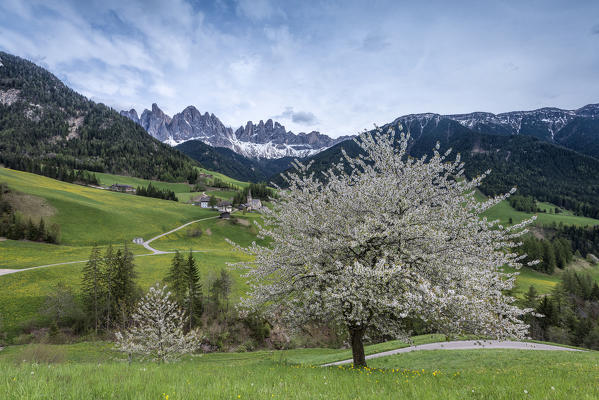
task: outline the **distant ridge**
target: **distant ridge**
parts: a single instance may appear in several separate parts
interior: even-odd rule
[[[175,114],[172,118],[165,114],[154,102],[150,110],[145,109],[139,117],[136,110],[121,111],[121,115],[125,116],[142,126],[150,135],[164,143],[174,146],[192,140],[199,140],[214,147],[222,147],[230,149],[243,156],[255,159],[272,159],[284,157],[305,157],[315,154],[340,142],[349,138],[348,136],[334,139],[315,131],[296,134],[286,130],[284,126],[270,119],[265,122],[261,120],[255,125],[251,120],[236,130],[226,126],[213,114],[199,112],[194,106],[188,106],[182,112]]]

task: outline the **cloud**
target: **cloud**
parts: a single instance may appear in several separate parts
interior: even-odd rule
[[[598,101],[599,81],[595,79],[599,57],[597,45],[599,2],[588,2],[583,6],[564,4],[537,8],[525,2],[497,2],[479,8],[474,0],[448,4],[440,0],[433,0],[433,5],[416,2],[399,6],[391,0],[364,3],[356,0],[287,2],[272,0],[218,0],[214,3],[194,0],[127,0],[54,0],[4,0],[0,2],[0,49],[33,61],[48,69],[75,90],[110,106],[143,109],[155,102],[168,114],[178,113],[189,104],[218,116],[227,125],[234,126],[279,114],[288,129],[299,132],[307,126],[335,137],[390,122],[402,114],[423,112],[458,113],[479,110],[495,112],[551,106],[574,108]]]
[[[389,40],[381,35],[372,33],[368,33],[362,41],[360,45],[360,49],[367,52],[379,52],[385,49],[390,46]]]
[[[270,0],[238,0],[236,11],[238,15],[244,16],[254,21],[267,20],[275,16],[285,18],[285,13],[281,9],[274,6]]]
[[[299,111],[294,111],[293,107],[287,107],[282,113],[272,118],[286,119],[290,120],[295,123],[300,125],[304,125],[308,126],[317,124],[318,120],[316,116],[311,112]]]

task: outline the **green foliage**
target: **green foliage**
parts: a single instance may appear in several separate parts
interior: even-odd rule
[[[167,200],[178,201],[177,197],[173,191],[168,189],[159,189],[153,186],[154,185],[150,182],[147,187],[138,186],[136,191],[136,195],[157,198]]]
[[[15,211],[5,196],[11,191],[6,184],[0,182],[0,237],[5,237],[12,240],[17,240],[26,239],[32,241],[52,243],[57,244],[60,240],[60,229],[57,224],[53,224],[47,229],[43,217],[36,226],[29,217],[26,223],[20,214]]]
[[[112,246],[108,247],[104,256],[100,256],[99,248],[94,247],[88,261],[82,271],[82,298],[89,316],[92,327],[97,331],[101,327],[108,330],[119,324],[123,325],[127,323],[140,293],[136,280],[137,275],[132,254],[125,245],[123,249],[113,250]]]
[[[260,183],[250,183],[250,185],[237,192],[234,197],[232,203],[235,205],[244,204],[247,200],[248,195],[251,191],[252,198],[259,199],[263,201],[267,201],[271,198],[276,198],[276,191],[268,187],[266,183],[262,182]]]
[[[277,159],[251,159],[238,154],[227,148],[217,147],[213,147],[198,140],[191,140],[176,146],[176,148],[193,159],[197,161],[206,168],[215,171],[219,172],[233,178],[244,181],[257,182],[264,181],[288,168],[294,157],[285,157]]]
[[[203,295],[199,272],[191,250],[190,251],[187,260],[184,261],[182,273],[185,286],[184,301],[181,303],[186,313],[188,320],[188,329],[190,330],[195,326],[196,326],[203,311],[203,303],[202,299]]]
[[[585,227],[575,226],[566,226],[563,225],[554,227],[557,231],[559,236],[567,238],[571,242],[573,251],[579,251],[582,256],[585,257],[590,253],[595,255],[599,255],[599,226],[590,227],[586,226]]]
[[[224,269],[221,269],[219,277],[213,281],[210,290],[210,296],[211,300],[216,312],[222,312],[227,313],[229,309],[229,302],[231,293],[232,285],[232,278],[228,271]]]
[[[453,156],[459,152],[466,166],[465,173],[469,179],[481,174],[488,170],[493,171],[483,182],[481,189],[486,195],[491,196],[508,192],[513,186],[517,187],[519,196],[533,196],[536,200],[550,202],[561,208],[572,210],[575,214],[595,218],[599,218],[599,159],[583,155],[574,151],[542,141],[530,136],[516,135],[511,136],[484,134],[472,131],[454,121],[441,119],[438,123],[430,123],[421,129],[417,121],[411,126],[403,127],[405,131],[412,132],[413,141],[409,153],[416,158],[426,154],[439,141],[442,149],[453,148]],[[342,158],[343,149],[352,158],[359,154],[359,146],[352,141],[344,141],[308,159],[312,164],[310,171],[318,175],[333,163],[338,163]],[[273,182],[281,186],[285,186],[284,180],[279,177],[273,177]],[[421,132],[418,136],[415,132]]]
[[[72,180],[87,179],[76,175],[73,170],[128,174],[150,179],[196,182],[198,173],[195,167],[196,163],[181,153],[154,139],[139,126],[105,105],[92,102],[67,87],[49,72],[24,59],[0,52],[4,66],[0,70],[0,90],[14,89],[19,91],[18,101],[10,105],[0,104],[0,163],[10,168],[46,175],[54,178]]]
[[[563,238],[555,238],[552,240],[538,239],[530,234],[523,239],[522,244],[517,250],[521,255],[526,255],[525,262],[529,263],[537,260],[540,262],[532,266],[533,269],[552,275],[556,268],[564,269],[573,257],[572,247],[569,241]]]
[[[599,342],[597,342],[597,327],[599,327],[599,286],[589,275],[567,270],[562,275],[562,281],[556,287],[550,296],[544,296],[539,300],[532,296],[527,296],[527,306],[532,306],[543,317],[534,317],[530,319],[532,337],[541,340],[546,340],[569,345],[574,345],[599,350]]]
[[[103,260],[100,254],[100,250],[95,246],[92,250],[88,261],[83,269],[82,285],[81,292],[83,302],[97,334],[100,327],[102,316],[102,310],[106,308],[104,302],[107,296],[106,290],[107,290],[105,279],[106,275],[102,267]]]
[[[535,213],[539,211],[536,202],[532,196],[511,195],[508,200],[510,205],[515,209],[519,211],[530,213]]]

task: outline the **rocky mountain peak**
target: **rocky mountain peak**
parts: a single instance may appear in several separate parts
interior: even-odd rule
[[[146,131],[159,140],[174,145],[190,140],[200,140],[212,146],[229,148],[242,155],[254,158],[278,158],[286,156],[302,157],[315,154],[349,137],[334,139],[316,132],[295,134],[285,129],[284,125],[271,119],[261,120],[256,124],[250,121],[233,132],[231,128],[227,127],[214,115],[207,112],[203,114],[193,106],[186,107],[181,113],[175,114],[172,118],[166,115],[155,102],[149,110],[145,109],[139,119],[135,110],[121,111],[121,115],[126,116],[142,126]]]
[[[130,119],[135,122],[135,123],[140,124],[140,120],[138,115],[135,109],[130,109],[129,111],[125,111],[125,110],[120,111],[120,115],[124,116]]]

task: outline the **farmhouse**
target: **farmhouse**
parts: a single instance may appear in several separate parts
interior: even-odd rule
[[[111,185],[109,189],[113,191],[122,192],[126,192],[133,193],[137,190],[135,188],[129,185],[124,185],[116,183],[112,185]]]
[[[201,197],[194,199],[194,200],[193,204],[202,208],[210,208],[210,204],[209,206],[210,201],[210,197],[208,196],[201,196]]]
[[[218,210],[222,213],[228,213],[232,212],[232,203],[229,201],[221,201],[217,204]]]
[[[137,237],[133,239],[133,243],[138,244],[143,244],[143,238],[139,237]]]

